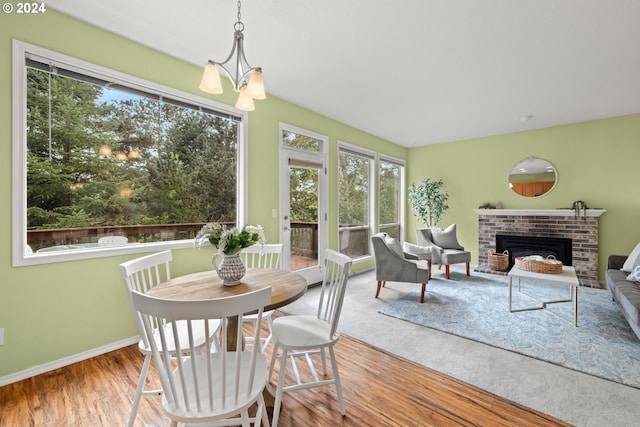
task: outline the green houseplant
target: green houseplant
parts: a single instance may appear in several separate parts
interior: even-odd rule
[[[444,184],[442,180],[437,180],[426,177],[423,181],[417,184],[413,183],[409,188],[408,196],[409,204],[416,218],[430,228],[437,226],[440,220],[449,207],[447,201],[449,197],[448,193],[444,189]]]

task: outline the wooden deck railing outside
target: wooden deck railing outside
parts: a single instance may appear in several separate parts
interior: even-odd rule
[[[318,223],[302,222],[291,222],[291,254],[294,255],[306,257],[314,259],[318,258]]]
[[[183,224],[141,225],[111,226],[34,230],[27,230],[27,243],[34,251],[53,246],[96,243],[100,237],[111,236],[126,236],[130,243],[143,243],[176,240],[194,239],[204,223],[190,223]],[[235,223],[224,223],[228,226],[233,226]]]
[[[195,238],[204,223],[185,223],[181,224],[143,225],[108,226],[37,230],[27,230],[27,243],[34,251],[53,246],[96,243],[100,237],[109,236],[124,236],[128,238],[129,243],[142,243],[191,239]],[[318,224],[309,222],[291,222],[291,255],[318,259]],[[341,225],[339,231],[339,251],[353,257],[368,255],[370,234],[368,226],[359,226]],[[391,236],[397,238],[399,233],[399,224],[390,224],[380,228]],[[228,227],[233,227],[236,223],[222,223]]]
[[[205,223],[185,223],[181,224],[143,225],[89,227],[39,230],[27,230],[27,243],[33,251],[54,246],[96,243],[99,238],[107,236],[125,236],[130,243],[144,243],[164,241],[194,239]],[[317,235],[318,229],[317,223],[299,223],[291,223],[292,232],[291,236],[292,246],[292,253],[300,256],[317,259],[318,255]],[[228,227],[233,227],[236,223],[222,223]]]

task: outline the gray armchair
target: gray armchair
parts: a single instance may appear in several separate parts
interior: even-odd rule
[[[391,238],[385,233],[378,233],[372,237],[376,266],[377,291],[375,297],[378,298],[381,288],[385,286],[387,281],[393,281],[415,283],[422,283],[421,297],[420,302],[423,303],[426,286],[430,276],[430,264],[431,254],[423,248],[412,245],[405,247],[411,252],[406,252],[397,240]]]
[[[454,223],[446,229],[434,228],[420,229],[416,229],[417,246],[426,248],[431,252],[432,263],[438,263],[440,268],[445,264],[445,269],[446,279],[450,279],[450,264],[466,263],[466,275],[470,276],[470,264],[471,254],[467,251],[458,243],[456,233],[456,225]]]

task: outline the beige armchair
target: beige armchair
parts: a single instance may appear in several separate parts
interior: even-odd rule
[[[406,250],[404,250],[401,244],[396,240],[390,237],[385,233],[378,233],[372,237],[376,266],[377,291],[375,297],[378,298],[381,288],[385,286],[387,281],[418,283],[422,283],[421,298],[420,300],[423,304],[426,285],[430,276],[430,265],[431,253],[423,248],[419,248],[414,245],[405,246]]]
[[[445,264],[445,271],[446,279],[450,279],[450,264],[466,263],[466,275],[470,276],[470,264],[471,254],[467,251],[458,243],[456,233],[456,225],[454,224],[445,229],[436,228],[418,229],[416,231],[417,246],[426,248],[430,251],[432,262],[439,264],[439,269]]]

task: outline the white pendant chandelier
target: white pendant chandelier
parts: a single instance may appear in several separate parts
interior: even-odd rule
[[[244,34],[243,36],[244,25],[241,21],[241,3],[239,0],[237,4],[238,9],[237,16],[238,20],[234,25],[234,42],[229,56],[222,62],[217,62],[210,59],[205,68],[203,76],[199,87],[202,91],[213,94],[219,94],[223,93],[220,77],[220,69],[225,73],[230,80],[234,91],[239,92],[238,100],[235,105],[238,109],[246,111],[251,111],[255,110],[254,99],[265,99],[266,97],[261,67],[251,67],[248,63],[245,56],[243,44]],[[230,62],[234,58],[235,68],[235,72],[233,75],[224,65]]]

